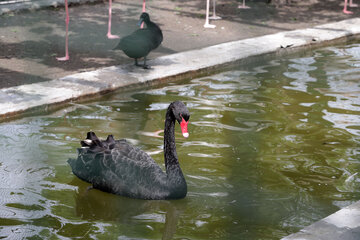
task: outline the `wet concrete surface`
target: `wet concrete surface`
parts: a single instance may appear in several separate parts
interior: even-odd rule
[[[288,236],[281,240],[356,240],[360,239],[360,201],[359,201],[347,207],[346,207],[327,217],[303,229],[299,232]]]

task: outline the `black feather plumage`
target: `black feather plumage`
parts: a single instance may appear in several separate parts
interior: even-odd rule
[[[86,140],[81,142],[82,148],[78,148],[78,158],[68,160],[74,174],[81,179],[90,183],[96,188],[108,192],[133,198],[148,199],[173,199],[186,197],[187,191],[187,185],[179,164],[176,151],[175,138],[174,134],[175,120],[180,123],[184,119],[188,120],[190,116],[189,112],[186,107],[182,102],[177,101],[170,104],[166,114],[164,137],[164,154],[165,160],[166,174],[161,168],[149,155],[140,149],[130,144],[125,140],[115,140],[111,134],[106,140],[99,140],[94,132],[88,132]]]
[[[163,40],[162,32],[159,26],[150,20],[149,14],[144,12],[140,17],[140,23],[145,21],[146,28],[136,30],[131,34],[120,39],[119,44],[113,49],[118,49],[123,51],[128,57],[135,59],[135,65],[140,66],[137,60],[144,57],[144,63],[142,67],[147,69],[150,66],[146,65],[146,57],[151,51],[155,49],[160,45]]]

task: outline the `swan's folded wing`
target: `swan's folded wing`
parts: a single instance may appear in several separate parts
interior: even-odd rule
[[[145,152],[139,148],[130,144],[125,140],[121,139],[123,140],[117,140],[115,146],[112,150],[112,154],[116,153],[117,154],[128,157],[128,158],[133,160],[134,161],[146,162],[153,163],[157,165],[153,158],[151,157]]]
[[[103,151],[95,153],[88,148],[83,148],[79,149],[79,154],[77,159],[69,159],[69,162],[75,175],[81,179],[90,183],[96,188],[112,193],[135,198],[150,199],[162,199],[169,195],[169,185],[167,180],[167,176],[157,163],[147,154],[140,149],[127,143],[125,140],[117,140],[113,149],[104,149]]]
[[[92,181],[94,187],[110,192],[121,195],[131,197],[149,199],[158,198],[162,194],[168,194],[167,176],[166,175],[159,166],[150,156],[140,149],[124,142],[117,144],[115,148],[108,154],[103,154],[96,167],[99,171],[93,172],[97,177],[93,178]]]

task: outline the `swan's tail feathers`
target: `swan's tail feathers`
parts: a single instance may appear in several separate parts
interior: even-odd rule
[[[84,147],[92,147],[90,146],[94,144],[94,142],[99,141],[100,141],[94,132],[88,132],[87,135],[86,139],[82,141],[81,142],[81,146]]]
[[[108,149],[113,149],[116,143],[114,138],[113,135],[108,135],[107,139],[105,140],[107,141],[105,141],[108,146]]]
[[[115,142],[113,135],[108,135],[107,139],[106,140],[107,143],[114,142]]]
[[[87,137],[85,140],[81,141],[81,146],[87,148],[92,152],[100,152],[106,150],[106,147],[95,134],[94,132],[89,132],[87,133]]]
[[[94,132],[88,132],[87,135],[87,139],[94,140],[98,140],[98,138]]]

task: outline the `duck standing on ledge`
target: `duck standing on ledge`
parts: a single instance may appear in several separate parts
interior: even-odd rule
[[[119,43],[114,49],[119,49],[123,51],[128,57],[135,59],[135,66],[142,66],[145,70],[150,68],[146,63],[146,58],[149,53],[160,45],[163,39],[162,32],[158,25],[151,21],[148,13],[145,12],[141,14],[140,19],[139,26],[144,22],[146,24],[146,28],[139,29],[129,35],[122,38]],[[144,65],[138,65],[138,59],[144,58]]]
[[[81,179],[92,184],[94,188],[104,191],[132,198],[147,199],[175,199],[184,198],[187,193],[187,185],[178,160],[176,149],[174,132],[176,120],[180,124],[183,135],[186,139],[189,135],[187,130],[187,126],[190,116],[189,112],[184,103],[177,101],[170,104],[167,110],[165,119],[164,140],[164,153],[166,174],[149,155],[140,149],[131,145],[124,140],[114,140],[113,136],[109,135],[106,141],[99,140],[94,132],[89,132],[86,139],[81,142],[82,148],[78,148],[78,158],[68,160],[74,174]]]

